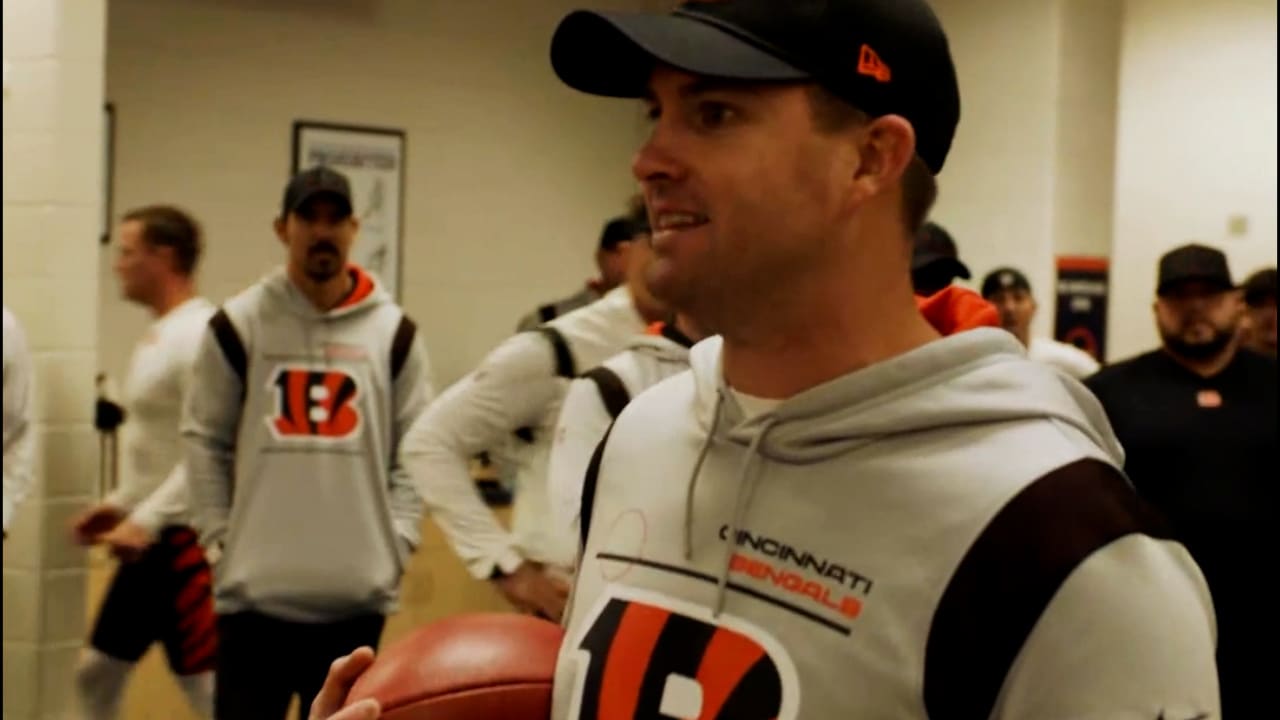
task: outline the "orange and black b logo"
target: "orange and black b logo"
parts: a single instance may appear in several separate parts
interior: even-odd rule
[[[774,657],[760,642],[742,633],[654,605],[612,598],[601,609],[577,647],[590,654],[577,717],[581,720],[658,720],[662,718],[698,718],[702,720],[768,720],[792,718],[784,707],[784,678]]]
[[[354,403],[358,392],[356,380],[346,373],[332,369],[320,370],[287,367],[276,370],[270,385],[276,394],[276,413],[268,422],[273,433],[282,438],[315,438],[340,439],[348,437],[356,431],[360,422],[360,415]]]

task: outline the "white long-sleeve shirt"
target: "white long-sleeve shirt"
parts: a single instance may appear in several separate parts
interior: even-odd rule
[[[32,369],[26,338],[21,326],[8,308],[3,307],[3,530],[7,534],[17,505],[25,498],[33,482],[33,471],[35,434],[32,425]]]
[[[511,337],[494,349],[474,371],[450,387],[420,416],[403,441],[402,458],[428,508],[455,551],[476,578],[488,578],[496,568],[509,573],[527,559],[570,568],[577,543],[570,528],[553,524],[546,475],[551,436],[569,380],[558,376],[555,355],[549,339],[538,332],[528,332]],[[550,322],[566,341],[578,372],[591,368],[620,351],[646,327],[625,286],[614,290],[598,301]],[[513,530],[509,533],[483,501],[469,473],[469,459],[481,451],[515,445],[509,438],[520,428],[531,428],[535,440],[515,447],[511,460],[517,465]]]
[[[154,532],[166,525],[185,522],[188,509],[188,492],[186,479],[185,448],[180,432],[182,409],[192,378],[192,369],[200,341],[216,308],[204,298],[191,298],[153,322],[135,348],[123,389],[126,420],[121,429],[122,468],[120,483],[103,501],[129,510],[131,521]]]

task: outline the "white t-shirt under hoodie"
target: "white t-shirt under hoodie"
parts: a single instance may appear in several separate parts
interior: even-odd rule
[[[201,339],[216,308],[204,298],[191,298],[153,322],[135,347],[123,389],[123,404],[126,410],[126,421],[121,429],[121,465],[120,484],[104,501],[131,510],[130,520],[154,532],[167,525],[186,522],[187,500],[184,454],[185,449],[180,433],[180,420],[195,357]]]

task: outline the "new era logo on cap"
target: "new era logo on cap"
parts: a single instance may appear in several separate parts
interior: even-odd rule
[[[880,82],[887,83],[891,81],[891,70],[881,59],[877,53],[868,44],[863,44],[860,51],[858,67],[858,73],[874,78]]]

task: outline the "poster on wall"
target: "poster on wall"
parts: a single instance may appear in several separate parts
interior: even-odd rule
[[[350,260],[369,271],[394,298],[400,300],[404,168],[406,144],[405,132],[400,130],[297,120],[293,126],[291,174],[320,165],[331,167],[347,176],[351,184],[354,213],[360,223],[359,233]]]
[[[1058,257],[1057,262],[1055,337],[1058,341],[1074,345],[1088,353],[1101,363],[1105,359],[1107,311],[1109,290],[1109,262],[1107,258],[1093,257]]]
[[[102,146],[104,151],[101,180],[102,204],[102,225],[100,233],[100,243],[107,246],[110,242],[113,223],[113,190],[114,168],[115,134],[115,109],[113,104],[105,103],[104,110],[103,141]]]

